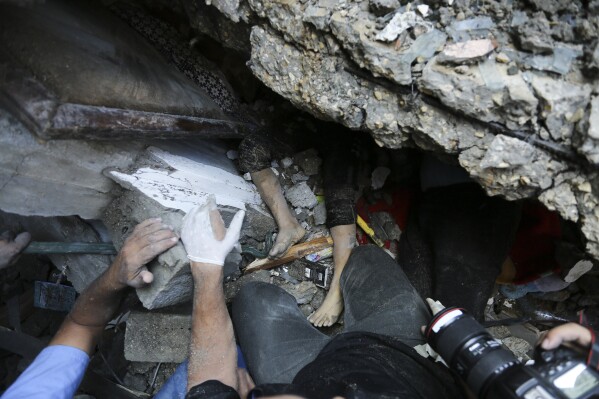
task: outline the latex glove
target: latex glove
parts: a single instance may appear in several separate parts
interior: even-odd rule
[[[13,238],[10,232],[6,231],[0,235],[0,270],[11,265],[15,262],[19,255],[27,246],[31,240],[31,235],[27,232],[21,233]]]
[[[214,195],[210,195],[205,203],[192,209],[183,220],[183,226],[181,234],[181,238],[187,252],[189,259],[196,262],[216,264],[222,266],[228,254],[238,242],[245,211],[243,210],[238,211],[233,218],[228,229],[225,228],[222,218],[217,208]]]

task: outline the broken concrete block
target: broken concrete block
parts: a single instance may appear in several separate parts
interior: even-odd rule
[[[554,42],[551,35],[551,28],[549,22],[543,13],[539,12],[534,14],[532,18],[526,22],[516,27],[517,37],[520,43],[521,48],[536,53],[549,53],[553,52]]]
[[[133,311],[129,316],[126,323],[124,350],[124,355],[127,360],[139,362],[157,362],[180,363],[188,357],[191,332],[191,308],[180,308],[175,310],[146,312],[142,311]]]
[[[264,241],[266,236],[275,231],[277,227],[274,218],[262,208],[254,205],[251,205],[246,208],[246,212],[241,231],[241,237],[250,237],[258,241]],[[231,218],[234,213],[235,212],[231,212]]]
[[[469,64],[477,62],[492,52],[496,48],[496,44],[492,41],[488,39],[481,39],[479,40],[473,40],[447,45],[438,57],[438,62],[446,64]]]
[[[293,159],[288,157],[284,158],[283,158],[280,163],[283,168],[288,168],[293,165]]]
[[[60,216],[78,215],[87,219],[96,219],[101,217],[103,210],[113,199],[112,190],[116,187],[110,179],[102,175],[102,170],[108,167],[128,168],[137,155],[143,148],[142,144],[128,141],[116,144],[104,141],[100,142],[92,142],[68,140],[41,142],[20,122],[5,111],[0,108],[0,209],[21,215]]]
[[[315,175],[319,173],[320,168],[322,161],[315,149],[310,149],[294,155],[293,159],[295,164],[299,165],[305,174],[309,176]]]
[[[587,85],[579,85],[566,82],[566,81],[553,79],[529,73],[525,76],[527,76],[536,95],[540,99],[542,106],[542,112],[540,117],[545,120],[545,124],[551,136],[554,140],[561,141],[569,139],[572,135],[575,123],[582,119],[586,108],[590,98],[591,88]]]
[[[291,294],[295,298],[298,305],[309,304],[318,291],[318,289],[313,282],[305,281],[300,282],[302,283],[296,284],[286,283],[280,286],[286,291]]]
[[[467,74],[457,74],[454,68],[432,61],[428,63],[419,82],[420,89],[437,97],[446,105],[453,109],[457,109],[476,119],[487,122],[499,122],[505,124],[509,127],[519,129],[525,124],[535,118],[537,111],[538,101],[521,75],[509,75],[507,71],[508,65],[496,63],[492,60],[488,60],[476,66],[471,66]]]
[[[302,173],[296,173],[291,176],[291,179],[294,184],[296,184],[300,182],[309,180],[309,177]]]
[[[299,183],[285,190],[285,196],[290,203],[291,203],[293,207],[299,207],[311,209],[316,206],[318,202],[316,197],[308,185],[304,182]]]
[[[314,208],[313,210],[314,222],[315,225],[322,225],[326,223],[327,216],[325,203],[323,201],[322,203],[318,203]]]
[[[254,186],[248,183],[237,173],[233,173],[219,164],[215,166],[214,157],[209,157],[201,152],[185,152],[179,148],[171,151],[166,151],[156,147],[149,147],[142,158],[138,162],[139,167],[130,173],[125,173],[115,170],[106,171],[107,175],[125,188],[137,190],[146,196],[153,199],[165,207],[182,210],[186,213],[197,204],[202,203],[208,194],[215,194],[217,204],[244,209],[246,204],[261,205],[262,201]],[[230,160],[221,155],[220,164]],[[153,167],[145,166],[148,162]]]
[[[148,264],[148,268],[154,275],[154,280],[150,285],[136,290],[138,296],[144,307],[148,309],[155,309],[173,305],[190,300],[192,296],[193,282],[186,252],[181,241],[176,246],[159,255],[156,259]],[[164,223],[174,227],[176,232],[180,234],[184,212],[167,208],[152,199],[133,191],[125,191],[123,195],[114,200],[107,208],[103,220],[111,232],[114,244],[117,249],[121,248],[125,239],[133,230],[137,224],[151,217],[160,217]]]

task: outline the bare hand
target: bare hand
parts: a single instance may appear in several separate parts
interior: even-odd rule
[[[9,232],[4,232],[0,237],[0,269],[6,268],[14,263],[23,249],[28,245],[31,240],[31,236],[29,233],[25,232],[19,234],[13,240]]]
[[[174,232],[172,227],[164,224],[160,218],[152,218],[144,221],[136,226],[132,233],[126,240],[112,266],[116,271],[116,276],[119,284],[126,285],[136,288],[139,288],[152,282],[153,280],[153,274],[149,271],[145,265],[157,256],[175,245],[179,239]]]
[[[571,342],[575,343],[584,348],[588,347],[591,343],[592,337],[590,330],[576,323],[567,323],[554,328],[548,331],[541,339],[541,347],[546,350],[550,350],[559,347],[562,343]]]

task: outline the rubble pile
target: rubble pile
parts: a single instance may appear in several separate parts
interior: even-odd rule
[[[369,132],[379,145],[391,148],[414,146],[453,156],[490,195],[500,195],[508,199],[537,198],[550,209],[555,209],[566,219],[578,223],[587,241],[587,252],[599,258],[598,166],[599,162],[598,106],[596,79],[599,72],[598,19],[596,2],[551,0],[547,1],[446,0],[434,1],[365,0],[353,2],[320,0],[293,2],[270,0],[212,0],[209,7],[200,2],[184,2],[192,27],[231,48],[252,54],[248,65],[262,82],[298,107],[322,119],[335,121],[351,128]]]

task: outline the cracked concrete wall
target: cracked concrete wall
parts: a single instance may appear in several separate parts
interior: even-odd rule
[[[251,51],[249,66],[255,75],[272,90],[317,117],[370,133],[379,145],[391,148],[410,146],[452,155],[490,195],[500,195],[508,199],[537,198],[550,209],[556,209],[565,219],[577,222],[587,241],[587,252],[599,259],[599,93],[597,87],[599,72],[599,2],[564,1],[450,0],[433,1],[365,0],[350,1],[212,0],[204,4],[184,0],[191,22],[193,28],[210,34],[198,11],[217,8],[212,24],[234,33],[235,41],[221,40],[224,46]],[[249,45],[239,33],[250,31]]]

